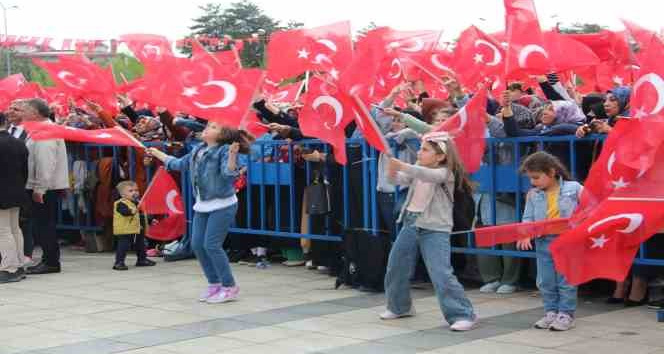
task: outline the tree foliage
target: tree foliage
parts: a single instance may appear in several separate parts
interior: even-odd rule
[[[204,14],[192,20],[195,24],[190,27],[192,36],[200,35],[221,38],[226,35],[236,39],[243,39],[255,36],[257,40],[245,43],[240,56],[245,67],[264,67],[265,48],[267,40],[272,32],[284,29],[290,29],[302,27],[303,23],[291,20],[284,25],[278,20],[274,19],[266,14],[255,4],[247,0],[238,2],[231,3],[226,9],[222,4],[209,3],[199,7]],[[207,48],[213,50],[229,49],[227,46],[218,48]]]
[[[581,23],[577,22],[568,27],[559,27],[559,32],[567,34],[581,34],[596,33],[602,30],[607,28],[606,26],[602,26],[598,24],[590,23]]]

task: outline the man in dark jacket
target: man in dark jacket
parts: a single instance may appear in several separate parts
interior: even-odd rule
[[[7,120],[4,114],[0,113],[0,162],[0,166],[4,166],[0,171],[0,254],[2,258],[0,264],[0,283],[16,282],[25,278],[25,272],[23,268],[23,236],[19,224],[19,210],[27,201],[27,197],[24,191],[28,176],[28,150],[23,142],[11,136],[7,130]]]

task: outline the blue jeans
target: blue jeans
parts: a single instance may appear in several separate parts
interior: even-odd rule
[[[453,273],[451,262],[451,249],[449,233],[417,228],[414,224],[418,214],[407,213],[404,218],[404,226],[400,232],[390,252],[385,280],[385,287],[388,310],[396,314],[402,314],[407,312],[411,309],[412,301],[410,294],[410,280],[415,270],[418,252],[421,252],[437,296],[441,310],[447,322],[451,324],[460,320],[471,320],[474,316],[472,304],[466,296],[463,287]]]
[[[566,313],[573,316],[577,306],[577,287],[569,284],[566,280],[564,276],[556,271],[549,247],[552,241],[555,240],[556,236],[544,236],[535,239],[537,263],[537,285],[542,297],[544,306],[546,312],[559,312]]]
[[[194,212],[191,245],[192,249],[196,256],[207,279],[209,284],[216,284],[220,283],[225,287],[230,287],[235,286],[235,282],[231,270],[228,258],[226,253],[223,249],[223,244],[229,229],[235,218],[238,206],[234,205],[208,213],[204,213]]]

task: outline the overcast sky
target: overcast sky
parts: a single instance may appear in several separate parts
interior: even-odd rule
[[[169,1],[123,0],[0,0],[7,7],[17,4],[18,8],[8,10],[9,33],[16,35],[82,39],[109,39],[125,33],[147,33],[162,34],[174,40],[187,34],[191,19],[201,14],[197,6],[211,1],[174,0]],[[308,28],[343,20],[351,20],[354,31],[366,26],[370,21],[404,30],[430,29],[445,29],[445,39],[455,38],[459,32],[470,24],[474,24],[488,32],[503,30],[504,20],[503,0],[495,0],[328,0],[254,0],[269,16],[285,22],[291,19],[303,22]],[[659,30],[664,24],[659,2],[651,0],[534,0],[543,29],[553,27],[559,20],[563,25],[578,22],[600,23],[614,29],[621,29],[620,17],[632,20],[654,30]],[[218,1],[229,5],[232,1]]]

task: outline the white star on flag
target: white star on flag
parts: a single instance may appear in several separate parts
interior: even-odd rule
[[[624,188],[629,185],[629,183],[625,181],[623,177],[621,177],[616,181],[611,181],[615,190],[616,189]]]
[[[336,80],[340,79],[339,78],[339,71],[334,68],[332,68],[329,73],[330,73],[331,76]]]
[[[599,236],[601,237],[596,238],[590,237],[590,238],[593,243],[590,248],[592,249],[597,248],[604,248],[605,243],[611,240],[604,235]]]
[[[305,49],[304,48],[298,51],[298,58],[300,58],[307,59],[309,55],[309,52]]]
[[[623,78],[619,76],[618,77],[617,75],[612,78],[613,82],[617,83],[619,85],[623,85]]]
[[[648,115],[647,114],[647,113],[643,107],[640,107],[636,109],[634,116],[636,118],[642,118]]]
[[[182,93],[183,96],[189,97],[193,97],[193,96],[198,94],[198,91],[196,87],[185,87]]]
[[[479,63],[483,62],[484,61],[483,56],[482,54],[478,53],[477,52],[474,56],[473,60],[474,60],[476,64]]]

